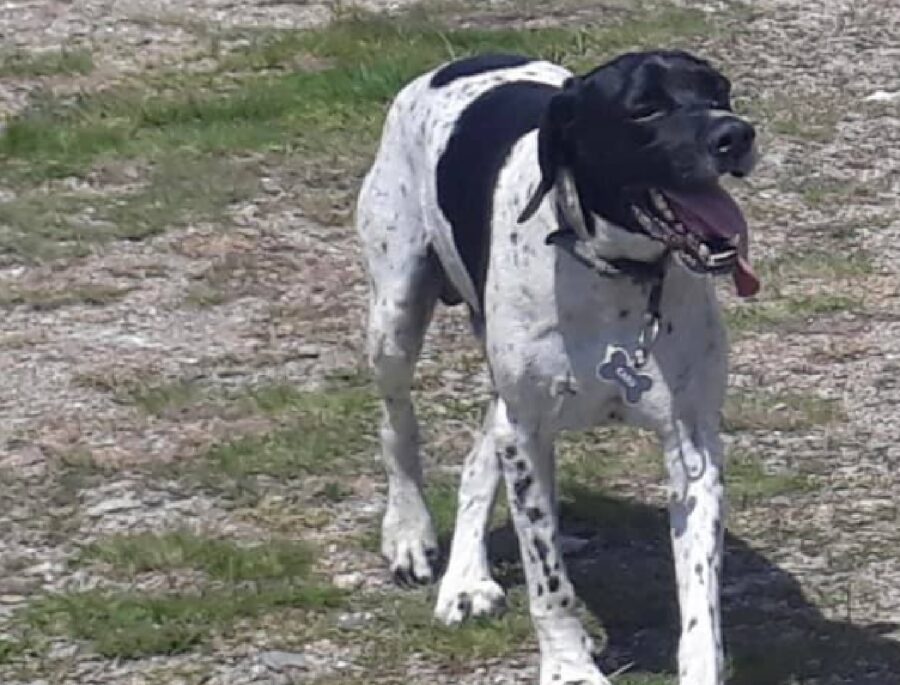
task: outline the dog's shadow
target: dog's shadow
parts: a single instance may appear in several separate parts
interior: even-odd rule
[[[806,598],[798,580],[735,535],[727,534],[722,608],[727,652],[730,665],[729,685],[873,684],[882,685],[900,684],[900,643],[885,636],[898,628],[896,624],[863,625],[828,618]],[[627,670],[629,674],[674,674],[679,624],[667,515],[665,510],[592,492],[591,499],[600,509],[597,520],[608,520],[603,526],[573,519],[562,506],[562,536],[589,542],[566,557],[579,597],[607,634],[607,643],[600,659],[605,673]],[[495,562],[507,570],[504,580],[508,585],[522,583],[514,534],[508,526],[494,532],[491,544]]]

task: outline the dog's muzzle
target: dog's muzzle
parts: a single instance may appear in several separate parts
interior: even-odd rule
[[[698,273],[719,274],[732,273],[738,294],[742,297],[752,296],[758,292],[760,284],[749,261],[748,227],[740,208],[730,195],[715,182],[700,189],[690,190],[652,189],[648,191],[645,205],[632,204],[632,211],[638,223],[649,236],[664,243],[677,254],[688,268]]]

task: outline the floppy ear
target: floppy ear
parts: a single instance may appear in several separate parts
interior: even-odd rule
[[[557,176],[564,164],[567,151],[569,130],[574,119],[577,94],[581,79],[577,77],[571,77],[564,82],[562,91],[551,99],[542,118],[538,134],[538,157],[541,173],[541,179],[537,189],[518,218],[520,224],[528,220],[537,210],[546,195],[553,187],[557,180]]]

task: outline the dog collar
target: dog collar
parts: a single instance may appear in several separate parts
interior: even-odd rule
[[[593,271],[599,276],[607,278],[627,277],[638,283],[657,282],[662,283],[669,259],[669,251],[664,252],[660,258],[652,262],[619,258],[611,259],[600,254],[596,247],[589,242],[580,239],[577,232],[562,207],[558,203],[555,208],[558,223],[561,228],[546,237],[545,244],[557,246],[564,250],[577,261]]]
[[[556,246],[564,250],[577,261],[601,277],[608,278],[627,277],[639,284],[650,284],[650,290],[642,328],[639,333],[631,356],[624,350],[626,357],[630,363],[633,356],[633,367],[638,370],[645,365],[650,351],[658,336],[663,283],[670,259],[670,251],[665,251],[661,257],[653,262],[625,259],[610,259],[599,254],[596,248],[590,243],[580,239],[568,219],[564,210],[557,204],[556,209],[557,219],[561,228],[545,238],[545,244]]]

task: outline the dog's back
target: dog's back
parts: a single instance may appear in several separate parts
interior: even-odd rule
[[[358,224],[370,268],[409,273],[411,262],[432,263],[432,280],[438,280],[440,298],[451,304],[464,300],[477,310],[481,307],[489,243],[492,195],[499,170],[515,142],[538,126],[546,104],[570,73],[558,65],[513,55],[486,55],[452,62],[417,78],[402,90],[389,109],[380,149],[360,193]],[[434,254],[438,258],[440,269],[433,268]]]

